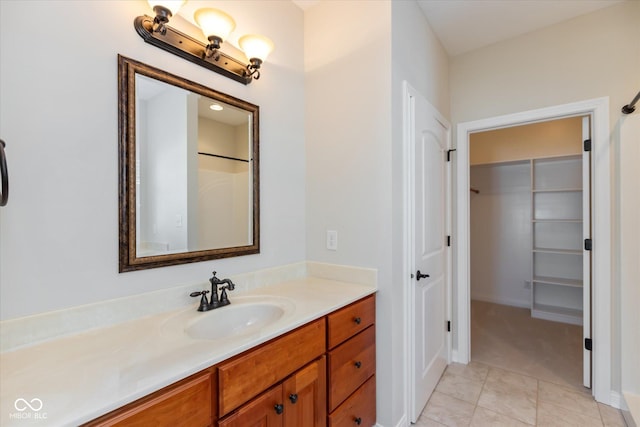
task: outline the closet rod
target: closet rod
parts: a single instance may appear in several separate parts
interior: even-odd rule
[[[231,157],[220,155],[202,152],[198,152],[199,155],[203,155],[220,158],[237,161],[246,162],[247,162],[248,164],[249,160]]]
[[[630,114],[634,112],[635,110],[635,105],[640,99],[640,92],[638,92],[638,93],[633,99],[630,103],[622,107],[621,111],[625,114]]]

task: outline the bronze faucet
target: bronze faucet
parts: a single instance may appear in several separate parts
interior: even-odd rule
[[[211,293],[211,299],[208,301],[206,294],[210,292],[207,290],[192,292],[189,296],[194,297],[201,296],[200,304],[197,311],[209,311],[230,304],[227,294],[227,290],[231,291],[235,289],[234,283],[229,278],[221,280],[216,277],[216,271],[213,271],[213,275],[209,280],[212,286]],[[220,290],[221,292],[220,297],[218,297],[218,285],[223,285],[226,284],[226,286],[221,286]]]

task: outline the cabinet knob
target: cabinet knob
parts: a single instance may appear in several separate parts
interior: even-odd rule
[[[294,404],[296,403],[298,399],[298,395],[294,393],[293,393],[289,395],[289,398],[292,404]]]
[[[354,322],[358,325],[360,325],[362,321],[360,317],[356,317],[355,319],[354,317]]]
[[[361,368],[362,364],[361,361],[356,361],[354,364],[354,365],[357,369]]]
[[[281,414],[283,413],[284,407],[282,404],[276,404],[274,407],[276,414],[280,415]]]
[[[359,417],[356,417],[354,420],[355,424],[360,425],[361,425],[362,421],[363,420]]]

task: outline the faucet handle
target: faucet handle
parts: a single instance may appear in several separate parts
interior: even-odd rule
[[[208,290],[204,290],[202,291],[198,291],[190,293],[191,298],[192,297],[197,297],[201,295],[200,305],[199,306],[198,311],[206,311],[208,308],[209,303],[207,299],[206,294],[210,292]]]

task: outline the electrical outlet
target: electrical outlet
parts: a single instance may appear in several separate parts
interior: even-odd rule
[[[331,230],[327,230],[326,233],[326,248],[329,250],[337,251],[338,247],[338,238],[337,231]]]

